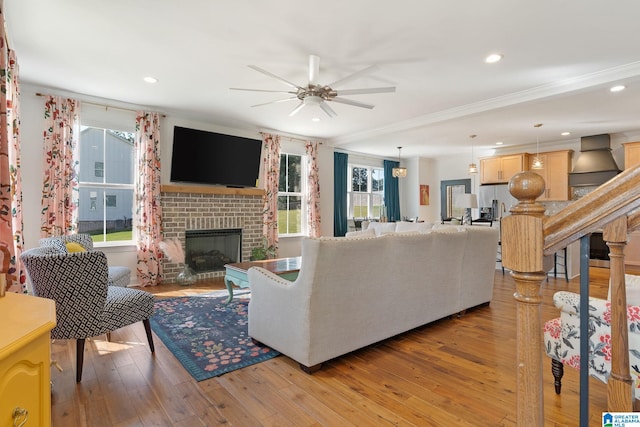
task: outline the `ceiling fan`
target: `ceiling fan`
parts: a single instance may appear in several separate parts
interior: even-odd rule
[[[282,93],[295,95],[291,97],[251,106],[254,107],[296,100],[300,100],[299,104],[288,116],[293,116],[306,106],[311,105],[319,106],[330,118],[338,115],[326,102],[335,102],[370,109],[374,109],[373,105],[363,103],[340,97],[344,95],[357,95],[395,92],[396,87],[386,87],[338,90],[334,89],[374,71],[379,67],[374,65],[361,70],[327,85],[318,84],[319,67],[320,59],[317,55],[309,55],[309,72],[308,85],[300,86],[255,65],[249,65],[250,68],[277,80],[293,89],[288,91],[236,88],[229,88],[233,90]]]

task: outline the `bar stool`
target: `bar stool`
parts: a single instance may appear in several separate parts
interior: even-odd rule
[[[555,279],[559,273],[564,275],[566,282],[569,282],[567,267],[567,249],[566,247],[561,250],[554,253],[554,266],[553,273]],[[558,267],[562,270],[559,272]]]

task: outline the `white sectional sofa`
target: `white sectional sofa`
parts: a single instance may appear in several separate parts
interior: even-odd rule
[[[313,373],[323,362],[422,325],[488,302],[492,298],[498,230],[492,227],[461,227],[447,226],[415,233],[383,233],[377,237],[365,233],[355,238],[305,238],[302,244],[302,261],[300,273],[295,281],[289,282],[261,268],[251,268],[248,272],[251,294],[248,331],[252,338],[273,348],[298,362],[303,370]]]

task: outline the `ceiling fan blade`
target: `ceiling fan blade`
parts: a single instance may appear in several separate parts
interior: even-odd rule
[[[366,104],[359,102],[342,98],[336,97],[332,99],[331,100],[331,101],[349,105],[365,108],[369,109],[373,109],[375,105]]]
[[[305,106],[304,102],[302,102],[290,113],[289,114],[290,117],[295,115],[297,113]]]
[[[275,79],[287,85],[296,89],[300,89],[300,87],[290,82],[283,78],[276,75],[257,66],[253,65],[248,65],[248,67]]]
[[[318,56],[314,55],[310,55],[309,58],[309,85],[313,85],[317,84],[317,80],[319,73],[319,69],[320,59]]]
[[[266,105],[273,104],[290,101],[292,100],[299,99],[296,97],[292,97],[290,98],[282,99],[259,104],[253,105],[250,107],[257,107]]]
[[[338,80],[328,85],[330,87],[334,88],[361,77],[362,76],[371,73],[375,71],[379,68],[377,65],[373,65],[366,68],[356,72],[348,76]]]
[[[331,118],[336,117],[337,115],[335,111],[325,102],[323,102],[319,104],[320,108]]]
[[[371,88],[355,89],[337,90],[338,96],[343,95],[356,95],[365,94],[386,93],[395,92],[396,88],[394,87],[381,87],[377,88]]]
[[[231,90],[246,91],[263,92],[280,93],[297,94],[297,92],[291,91],[270,90],[257,89],[241,88],[240,88],[228,88]]]

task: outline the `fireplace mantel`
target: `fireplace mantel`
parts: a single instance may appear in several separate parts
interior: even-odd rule
[[[161,187],[161,192],[166,193],[193,193],[208,194],[231,195],[259,196],[263,196],[265,193],[264,189],[256,188],[233,188],[218,186],[207,186],[172,184],[163,184]]]

